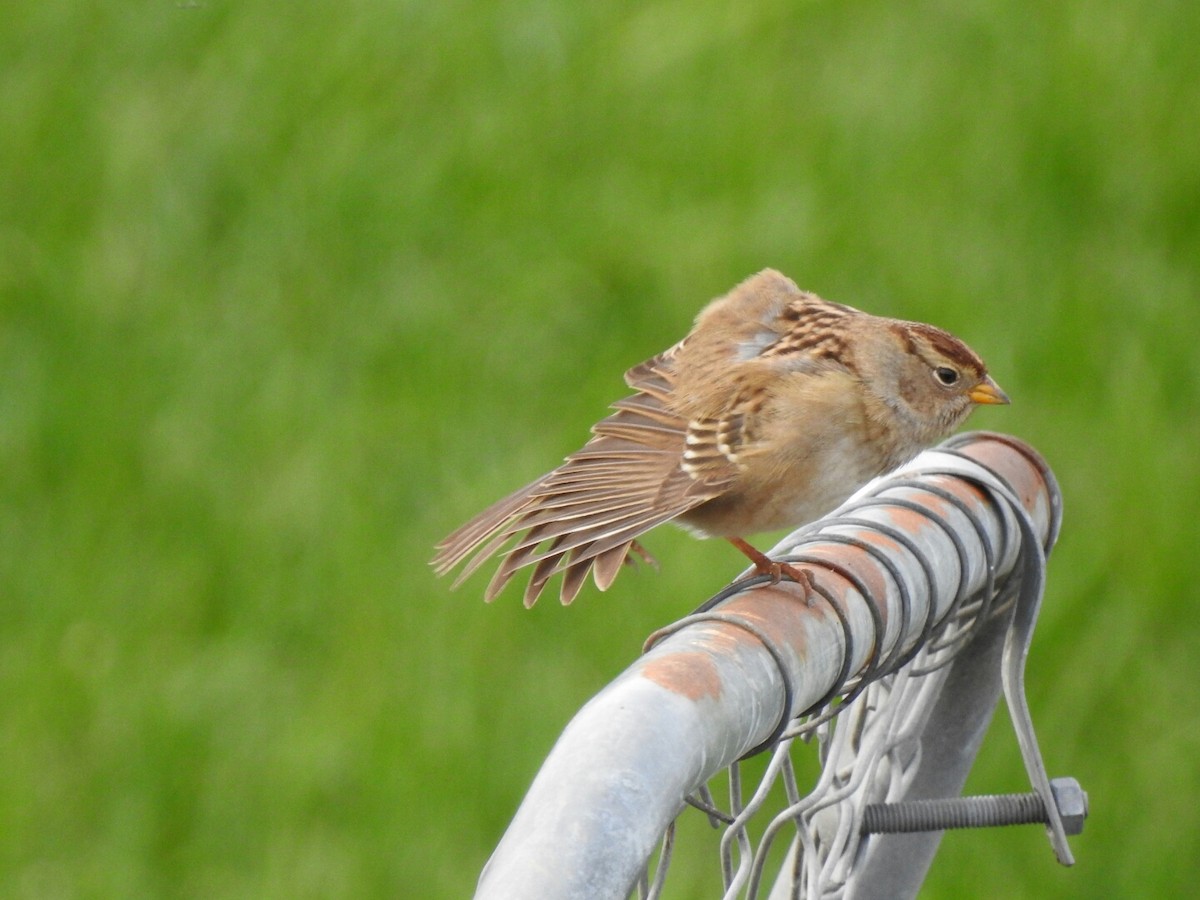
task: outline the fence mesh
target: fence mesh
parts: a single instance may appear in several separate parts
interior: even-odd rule
[[[860,830],[866,805],[905,796],[920,767],[922,735],[950,672],[949,664],[970,645],[970,639],[988,618],[1002,619],[1011,612],[1018,584],[1006,581],[992,597],[976,596],[961,605],[909,662],[894,672],[867,683],[853,699],[792,723],[771,750],[766,770],[750,789],[744,783],[741,761],[730,766],[717,787],[707,785],[688,800],[686,815],[704,815],[720,836],[717,842],[725,899],[762,897],[772,849],[784,839],[791,843],[775,876],[770,898],[823,898],[843,896],[865,837]],[[677,828],[671,823],[652,874],[646,869],[635,896],[649,900],[663,896]],[[800,792],[806,759],[816,754],[820,775],[806,794]],[[759,819],[766,822],[754,836],[751,825]],[[783,808],[768,808],[782,794]],[[724,804],[714,799],[717,791],[726,795]]]

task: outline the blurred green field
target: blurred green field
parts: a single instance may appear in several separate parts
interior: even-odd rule
[[[648,540],[663,569],[624,576],[608,594],[523,611],[517,590],[485,607],[480,576],[454,595],[425,565],[437,537],[577,447],[605,405],[622,394],[621,372],[681,337],[701,304],[769,264],[830,299],[953,329],[987,358],[1014,405],[976,414],[971,426],[1012,431],[1044,452],[1066,491],[1066,522],[1029,668],[1030,699],[1051,773],[1076,775],[1092,795],[1074,870],[1059,869],[1037,828],[948,836],[923,897],[1161,897],[1191,894],[1200,847],[1200,626],[1196,513],[1200,505],[1200,5],[1190,2],[657,2],[614,4],[456,2],[40,4],[17,0],[0,31],[0,738],[0,894],[16,898],[466,897],[544,755],[569,716],[634,656],[648,632],[688,611],[742,566],[735,553],[664,528]],[[1002,714],[968,786],[983,791],[1019,790],[1025,776]],[[668,896],[718,896],[716,854],[680,854]]]

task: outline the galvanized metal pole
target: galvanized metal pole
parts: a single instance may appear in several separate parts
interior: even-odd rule
[[[580,900],[627,897],[665,830],[689,795],[710,777],[776,733],[781,724],[828,698],[851,674],[880,671],[906,657],[963,595],[972,595],[1013,568],[1021,547],[1012,512],[981,484],[998,481],[1018,498],[1042,541],[1056,528],[1058,497],[1044,463],[1032,450],[1008,437],[980,434],[957,440],[954,453],[928,451],[873,490],[879,501],[855,510],[856,525],[816,523],[781,543],[775,552],[799,552],[812,586],[784,582],[737,591],[708,613],[665,637],[585,706],[569,724],[548,757],[480,878],[476,897],[488,900],[535,897]]]

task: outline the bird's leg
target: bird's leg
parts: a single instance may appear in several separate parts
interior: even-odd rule
[[[643,562],[656,570],[659,570],[659,564],[656,558],[652,555],[637,541],[633,541],[625,558],[624,563],[629,566],[636,562],[635,556]]]
[[[727,537],[728,541],[752,561],[758,573],[768,575],[772,578],[772,583],[778,583],[784,574],[807,590],[812,591],[811,577],[807,571],[798,569],[787,563],[773,560],[741,538],[737,537]]]

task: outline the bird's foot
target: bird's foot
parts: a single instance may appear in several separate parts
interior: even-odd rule
[[[756,573],[771,577],[771,584],[778,584],[784,576],[800,585],[808,596],[814,589],[811,574],[805,569],[800,569],[788,563],[774,560],[770,558],[741,538],[732,537],[727,539],[753,562]]]

